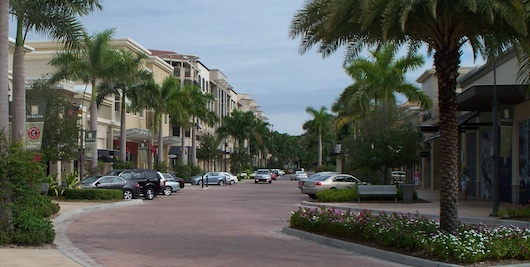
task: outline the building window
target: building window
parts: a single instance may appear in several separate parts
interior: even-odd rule
[[[120,99],[120,95],[118,94],[116,94],[115,97],[114,110],[116,111],[120,111],[121,104]]]

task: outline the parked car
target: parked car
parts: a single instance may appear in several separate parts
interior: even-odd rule
[[[406,180],[406,173],[404,171],[396,170],[397,171],[392,171],[391,175],[392,179],[392,181],[394,184],[397,183],[404,183]]]
[[[306,180],[307,181],[313,179],[315,179],[320,176],[324,175],[333,174],[337,172],[333,172],[327,171],[325,172],[318,172],[313,174],[306,178],[299,179],[298,182],[298,187],[301,191],[303,194],[302,189],[302,188]]]
[[[218,184],[216,185],[222,186],[226,185],[229,181],[226,176],[219,172],[207,172],[202,175],[197,175],[193,177],[192,178],[191,183],[194,185],[203,185],[203,181],[205,185],[213,185]]]
[[[295,171],[295,173],[291,175],[291,180],[297,180],[304,179],[308,178],[307,173],[304,172],[306,171],[299,170],[297,171]]]
[[[156,170],[140,169],[117,169],[109,172],[105,175],[116,175],[128,180],[136,181],[139,185],[141,194],[143,195],[145,199],[150,200],[154,199],[157,195],[165,189],[165,180],[162,174]]]
[[[226,176],[227,178],[228,184],[233,185],[235,185],[238,181],[238,177],[229,172],[219,172],[222,174]]]
[[[181,186],[180,182],[176,181],[175,177],[168,173],[162,173],[163,177],[165,178],[166,182],[165,188],[162,193],[167,196],[171,195],[174,192],[176,192],[180,190]]]
[[[269,169],[259,169],[255,172],[254,181],[255,179],[255,183],[263,182],[270,183],[268,184],[272,183],[272,178],[271,173]]]
[[[137,198],[140,194],[140,187],[138,183],[134,181],[127,181],[127,180],[117,176],[105,175],[107,176],[91,176],[87,178],[82,180],[80,187],[83,188],[113,189],[122,190],[124,199],[128,200]]]
[[[368,184],[365,182],[363,182],[359,179],[353,176],[348,174],[328,173],[317,177],[310,180],[305,181],[302,187],[302,193],[307,194],[312,198],[315,199],[318,192],[327,189],[339,189],[352,188],[358,185],[363,184]]]
[[[272,173],[276,173],[278,177],[285,175],[285,172],[283,170],[279,169],[271,169],[271,170]]]

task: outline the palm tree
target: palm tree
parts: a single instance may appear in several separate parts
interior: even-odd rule
[[[405,75],[407,71],[416,69],[420,67],[424,64],[424,58],[420,55],[412,55],[395,59],[398,50],[396,46],[390,43],[384,44],[380,49],[370,51],[373,61],[365,58],[357,58],[346,68],[346,72],[355,82],[345,90],[343,97],[350,98],[354,105],[358,105],[361,109],[365,111],[370,109],[370,105],[377,109],[379,102],[396,103],[396,97],[395,93],[400,93],[404,95],[412,102],[417,103],[424,109],[430,109],[432,105],[430,98],[417,86],[405,80]]]
[[[412,102],[417,104],[425,110],[431,109],[432,105],[432,101],[420,88],[413,84],[406,81],[405,76],[407,71],[416,69],[424,64],[424,58],[420,55],[410,55],[396,59],[395,58],[397,51],[396,46],[390,43],[386,43],[379,49],[369,51],[373,60],[365,58],[356,58],[345,70],[355,82],[345,89],[332,107],[332,111],[339,113],[334,123],[335,129],[339,129],[347,123],[352,123],[365,116],[368,111],[378,109],[381,104],[390,104],[395,105],[396,99],[395,93],[400,93],[404,95]]]
[[[9,127],[9,112],[8,107],[9,103],[8,98],[8,88],[9,82],[8,71],[8,60],[9,52],[8,54],[9,42],[9,1],[4,1],[0,3],[0,131],[5,131],[4,134],[7,134],[7,130]]]
[[[67,47],[75,46],[84,29],[76,17],[86,15],[101,7],[98,0],[81,0],[77,1],[67,0],[42,0],[38,1],[28,0],[9,0],[11,14],[16,17],[16,28],[15,49],[13,59],[13,70],[12,137],[13,142],[22,140],[25,127],[25,73],[24,58],[25,50],[24,46],[27,33],[31,31],[51,37],[54,40],[64,40]]]
[[[146,106],[138,102],[151,94],[144,94],[146,88],[150,86],[153,78],[151,71],[142,67],[143,61],[148,56],[144,54],[138,54],[136,55],[129,51],[122,49],[118,49],[115,53],[109,54],[115,58],[108,58],[109,62],[113,62],[113,75],[105,78],[98,87],[97,103],[98,105],[107,97],[113,95],[120,96],[121,101],[120,106],[120,159],[125,162],[126,156],[126,99],[130,100],[132,105],[130,105],[129,110],[134,111],[142,111]]]
[[[198,86],[194,86],[189,88],[190,100],[191,100],[190,105],[188,109],[192,118],[191,133],[191,137],[192,143],[190,156],[192,161],[191,163],[192,167],[196,165],[196,130],[200,127],[199,120],[211,126],[218,120],[216,113],[212,111],[207,107],[209,103],[215,100],[215,97],[211,94],[203,93]]]
[[[318,166],[322,166],[322,156],[323,152],[322,137],[323,135],[331,130],[331,126],[333,118],[333,115],[327,112],[327,108],[324,106],[322,106],[319,111],[312,107],[306,107],[306,112],[310,114],[314,119],[304,122],[303,129],[311,132],[315,132],[317,134],[318,142]]]
[[[530,13],[530,1],[492,1],[486,0],[464,1],[370,0],[310,0],[305,3],[304,7],[295,14],[290,29],[291,38],[301,37],[301,54],[318,44],[320,51],[325,57],[344,45],[348,47],[346,61],[351,61],[367,46],[377,46],[389,42],[399,45],[408,44],[409,53],[414,53],[425,43],[429,53],[434,51],[434,62],[439,93],[441,157],[440,168],[440,223],[443,230],[450,233],[456,232],[458,221],[458,141],[456,87],[462,47],[467,44],[472,48],[475,57],[481,55],[486,58],[492,58],[513,46],[521,53],[529,50],[528,20]]]
[[[256,119],[254,115],[251,111],[244,112],[235,108],[230,115],[221,119],[221,123],[220,127],[216,130],[220,137],[221,138],[227,138],[231,137],[234,142],[233,146],[235,149],[235,153],[239,155],[243,155],[244,153],[251,154],[248,150],[244,152],[244,141],[249,139],[251,135],[254,130],[254,124]],[[240,164],[244,164],[241,161]],[[249,146],[250,149],[250,143]]]
[[[134,91],[135,97],[139,102],[143,97],[147,102],[146,108],[150,108],[154,111],[153,115],[154,121],[155,131],[158,135],[158,161],[160,164],[163,160],[163,137],[162,132],[163,116],[171,111],[171,103],[178,101],[179,95],[179,80],[174,76],[168,76],[163,81],[161,85],[155,84],[153,82],[152,86],[146,87],[148,93],[142,93],[142,90]]]
[[[108,29],[104,31],[90,36],[85,31],[82,41],[77,49],[73,50],[68,50],[56,54],[49,64],[57,68],[57,72],[52,76],[52,81],[58,81],[67,78],[71,80],[84,82],[86,86],[91,85],[90,122],[90,131],[96,131],[98,115],[97,108],[97,83],[114,74],[114,63],[110,62],[109,58],[116,58],[111,55],[117,50],[110,49],[110,44],[115,29]],[[97,141],[94,146],[93,155],[90,168],[93,170],[97,167]]]

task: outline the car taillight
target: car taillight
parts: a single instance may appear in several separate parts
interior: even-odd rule
[[[135,187],[139,188],[141,186],[137,183],[135,186]]]
[[[317,186],[322,186],[322,183],[321,182],[317,182],[316,185]]]

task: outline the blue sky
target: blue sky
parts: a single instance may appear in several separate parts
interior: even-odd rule
[[[109,0],[101,2],[103,9],[81,19],[90,34],[110,28],[116,28],[115,38],[130,38],[148,49],[168,50],[183,54],[190,54],[198,56],[203,64],[211,69],[220,69],[227,77],[236,92],[250,94],[265,113],[276,132],[296,135],[303,134],[302,124],[311,118],[305,111],[306,107],[311,106],[318,109],[322,106],[329,108],[342,91],[353,82],[342,69],[344,49],[325,59],[313,49],[301,56],[298,52],[299,39],[292,40],[288,36],[289,26],[296,11],[303,7],[305,0],[266,0],[260,1],[238,0],[141,0]],[[425,70],[432,66],[432,60],[428,59],[425,67],[407,76],[412,83]],[[462,62],[463,66],[477,65],[469,58],[469,53],[465,53]],[[40,40],[44,37],[30,36],[29,40]]]

